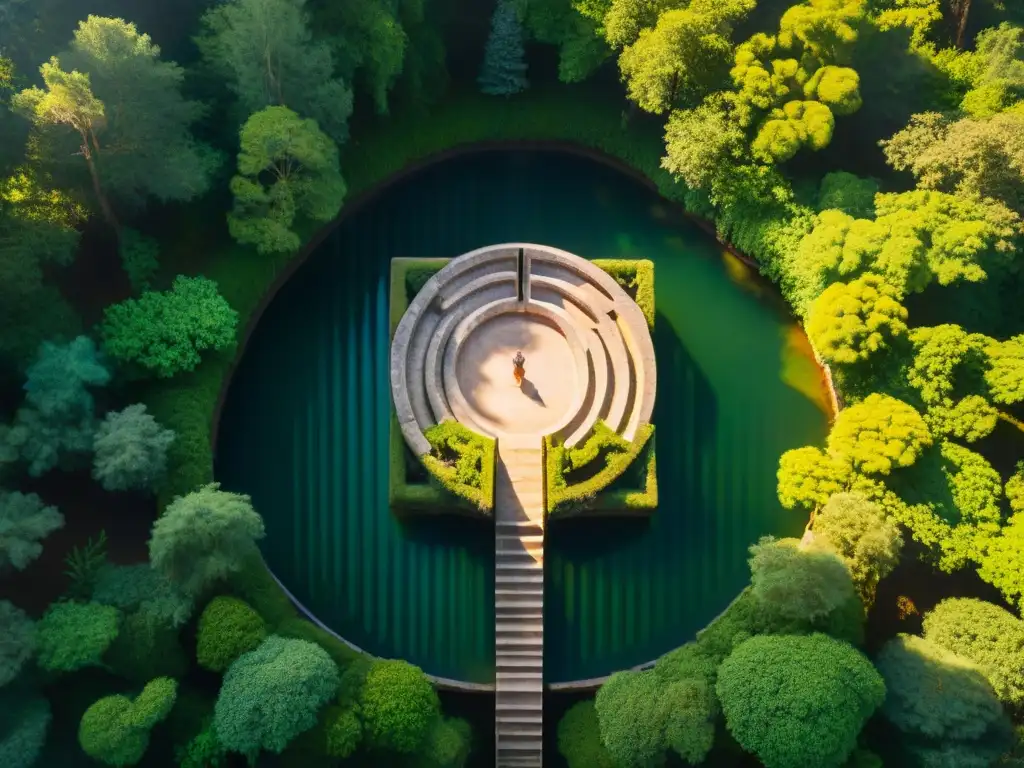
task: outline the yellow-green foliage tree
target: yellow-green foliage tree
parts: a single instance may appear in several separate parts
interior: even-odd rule
[[[848,283],[836,282],[829,286],[811,305],[806,324],[806,331],[814,347],[827,363],[853,364],[865,360],[873,354],[890,346],[892,340],[906,333],[907,310],[900,304],[897,291],[878,275],[866,274]]]

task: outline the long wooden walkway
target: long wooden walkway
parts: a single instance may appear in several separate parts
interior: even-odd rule
[[[543,598],[544,582],[543,559],[544,540],[543,471],[540,438],[535,436],[521,439],[505,438],[499,440],[495,506],[496,542],[495,605],[496,609],[496,768],[541,768],[543,749]]]

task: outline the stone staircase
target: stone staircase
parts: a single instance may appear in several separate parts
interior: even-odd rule
[[[496,547],[495,603],[496,607],[496,768],[541,768],[543,749],[543,601],[544,579],[543,562],[544,530],[542,453],[538,436],[524,439],[503,438],[499,441],[495,507]]]

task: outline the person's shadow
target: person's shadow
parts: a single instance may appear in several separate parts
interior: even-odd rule
[[[524,394],[542,407],[546,407],[546,404],[535,385],[528,379],[524,377],[520,386],[520,387]]]

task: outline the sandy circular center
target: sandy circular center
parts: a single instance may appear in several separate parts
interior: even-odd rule
[[[535,315],[519,312],[495,316],[473,330],[463,343],[456,364],[456,374],[461,390],[479,425],[495,434],[546,434],[565,417],[573,399],[576,377],[575,364],[569,345],[559,330]],[[513,359],[518,351],[523,352],[525,375],[521,388],[515,382]]]

